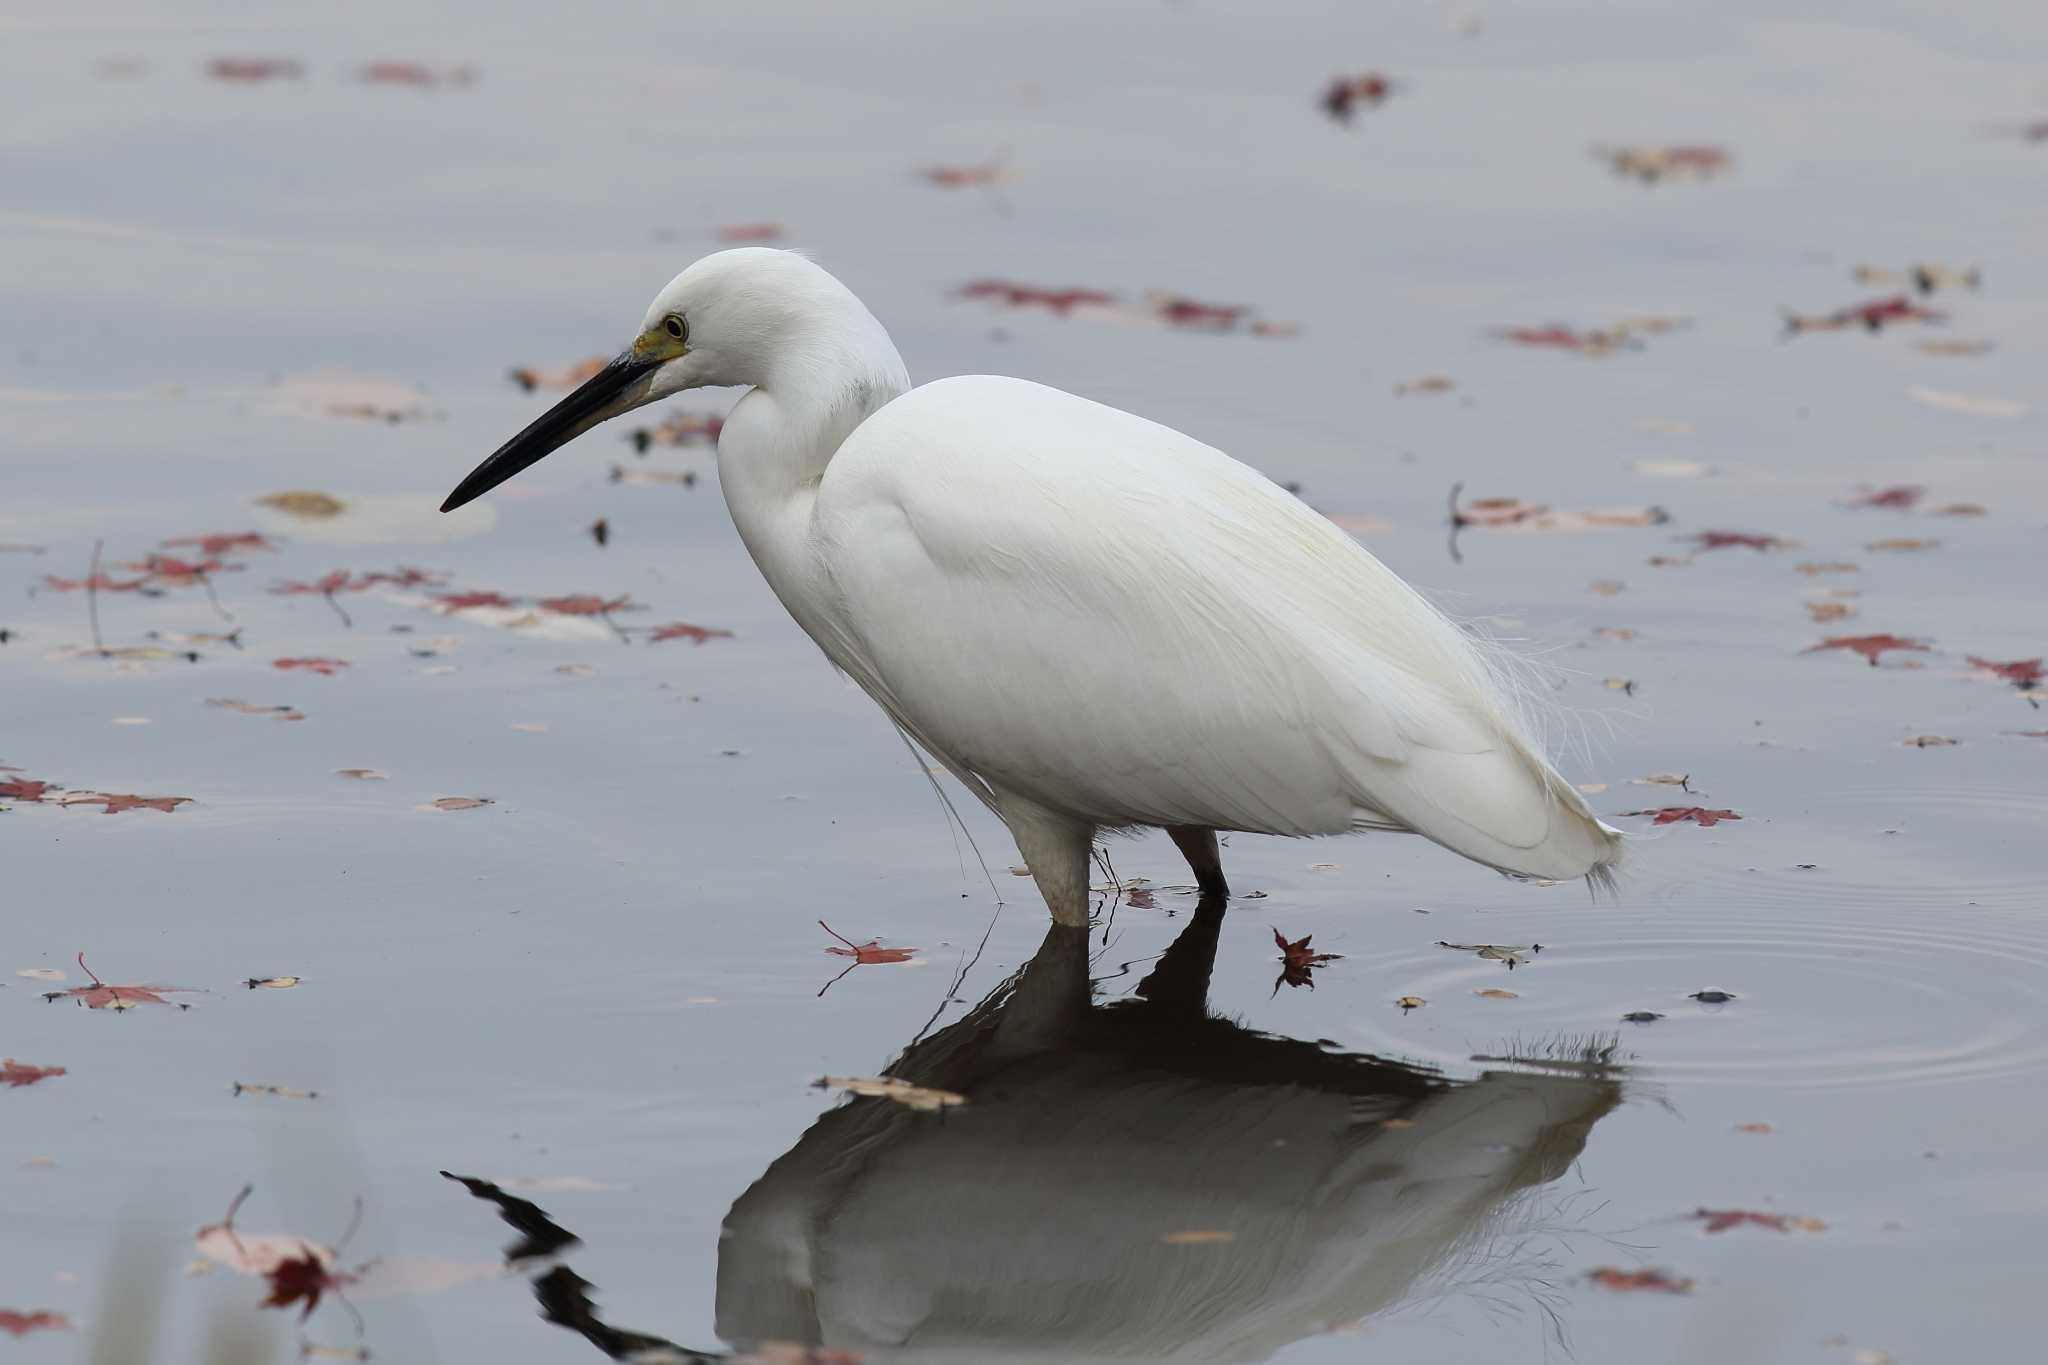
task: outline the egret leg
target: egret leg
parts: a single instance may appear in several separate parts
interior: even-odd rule
[[[1230,893],[1220,862],[1220,852],[1216,831],[1209,828],[1190,826],[1167,826],[1167,832],[1195,874],[1202,895],[1228,898]]]
[[[1082,927],[1088,924],[1090,855],[1093,845],[1094,827],[1024,800],[999,795],[998,806],[1056,924]]]

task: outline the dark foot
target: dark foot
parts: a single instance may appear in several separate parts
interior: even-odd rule
[[[1191,826],[1168,826],[1167,831],[1195,875],[1199,891],[1206,897],[1228,898],[1231,894],[1220,864],[1220,853],[1216,833],[1213,829]]]

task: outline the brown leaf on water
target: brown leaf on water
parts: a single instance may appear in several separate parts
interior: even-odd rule
[[[1876,667],[1883,653],[1894,651],[1926,652],[1930,649],[1926,642],[1887,634],[1874,634],[1861,636],[1831,637],[1802,651],[1807,654],[1833,650],[1848,650],[1863,656],[1872,667]]]
[[[1947,315],[1922,307],[1906,295],[1897,295],[1848,306],[1830,313],[1818,315],[1802,315],[1786,309],[1782,314],[1786,336],[1813,331],[1834,331],[1858,328],[1874,333],[1894,324],[1944,321]]]
[[[1474,995],[1479,998],[1500,1000],[1520,998],[1518,993],[1497,988],[1485,988],[1474,991]]]
[[[364,84],[430,89],[448,86],[460,88],[475,84],[479,74],[474,66],[435,67],[416,61],[387,59],[370,62],[358,70],[357,79]]]
[[[270,989],[291,989],[301,984],[302,978],[295,975],[288,976],[254,977],[244,980],[245,987],[249,989],[265,988]]]
[[[1926,748],[1931,747],[1951,747],[1960,745],[1961,741],[1955,738],[1931,734],[1923,734],[1903,739],[1901,743],[1902,747]]]
[[[1456,951],[1471,952],[1483,959],[1503,962],[1509,970],[1526,963],[1530,957],[1542,952],[1542,945],[1534,943],[1527,945],[1503,945],[1455,943],[1439,940],[1435,946]]]
[[[1586,1272],[1585,1277],[1589,1282],[1606,1289],[1619,1292],[1648,1291],[1680,1295],[1690,1294],[1695,1282],[1689,1278],[1678,1278],[1671,1272],[1654,1268],[1630,1270],[1608,1267],[1601,1267]]]
[[[93,984],[45,993],[42,998],[47,1002],[69,998],[89,1009],[108,1009],[123,1011],[145,1004],[176,1005],[180,1010],[189,1009],[188,1005],[163,999],[166,993],[188,993],[192,989],[163,985],[128,985],[110,986],[100,980],[87,965],[81,951],[76,960]]]
[[[304,76],[303,64],[294,59],[271,57],[219,57],[209,60],[204,69],[208,77],[217,81],[238,84],[254,84],[277,80],[296,81]]]
[[[523,390],[529,392],[539,389],[559,390],[573,389],[601,372],[610,360],[605,356],[594,356],[570,364],[552,367],[525,367],[510,369],[508,377]]]
[[[1734,1131],[1741,1133],[1757,1135],[1769,1135],[1775,1132],[1774,1127],[1767,1122],[1747,1122],[1734,1125]]]
[[[337,775],[357,780],[384,780],[388,779],[388,774],[380,770],[369,768],[345,768],[335,770]]]
[[[1116,303],[1115,295],[1098,290],[1083,288],[1049,288],[996,279],[984,279],[969,283],[957,291],[961,297],[993,299],[1010,308],[1042,307],[1060,316],[1066,316],[1078,307],[1104,307]]]
[[[1394,1003],[1405,1013],[1424,1006],[1426,1002],[1423,998],[1411,995],[1398,998]]]
[[[1690,807],[1675,807],[1668,807],[1618,812],[1619,817],[1652,816],[1654,825],[1665,825],[1689,821],[1704,827],[1711,827],[1723,821],[1742,820],[1743,816],[1731,810],[1714,810],[1696,806]]]
[[[0,1060],[0,1086],[11,1088],[22,1088],[49,1078],[66,1075],[68,1070],[63,1066],[48,1067],[38,1066],[19,1062],[10,1057]]]
[[[1774,535],[1720,531],[1703,531],[1687,538],[1702,552],[1734,547],[1747,548],[1758,551],[1773,551],[1796,547],[1797,543]]]
[[[641,605],[632,602],[629,593],[610,599],[591,594],[572,594],[540,599],[538,605],[546,610],[573,616],[606,616],[613,612],[645,609]]]
[[[173,813],[179,805],[192,803],[192,798],[181,796],[147,796],[135,794],[121,794],[74,790],[64,793],[55,803],[63,806],[82,805],[101,805],[103,814],[112,815],[142,809]]]
[[[1838,561],[1822,562],[1804,561],[1794,566],[1798,572],[1807,576],[1817,576],[1826,574],[1849,573],[1860,573],[1860,566],[1853,563]]]
[[[1625,590],[1626,584],[1619,580],[1597,580],[1589,584],[1589,591],[1597,595],[1608,596],[1616,596]]]
[[[42,803],[51,797],[52,793],[61,791],[60,787],[46,781],[31,779],[0,779],[0,798],[28,803]]]
[[[1847,602],[1831,601],[1810,601],[1803,604],[1814,622],[1819,623],[1847,618],[1855,613],[1855,608]]]
[[[1915,485],[1899,485],[1860,493],[1847,500],[1843,505],[1854,508],[1885,508],[1901,510],[1911,509],[1921,501],[1926,491],[1924,487]]]
[[[1606,163],[1619,176],[1649,185],[1669,181],[1703,181],[1717,177],[1732,168],[1732,155],[1725,147],[1708,144],[1648,144],[1593,148],[1593,155]]]
[[[319,1092],[299,1089],[266,1083],[245,1083],[237,1081],[231,1083],[231,1093],[238,1098],[246,1094],[264,1095],[275,1098],[309,1100],[320,1098]]]
[[[1918,552],[1939,548],[1940,541],[1935,539],[1904,537],[1882,539],[1868,543],[1863,548],[1869,552]]]
[[[707,414],[679,413],[670,416],[656,426],[633,429],[628,436],[637,452],[644,454],[653,446],[687,447],[696,445],[715,446],[723,427],[723,417]]]
[[[1986,354],[1996,349],[1996,343],[1989,340],[1975,340],[1940,338],[1927,338],[1914,342],[1915,349],[1930,355],[1948,357],[1966,357]]]
[[[207,705],[253,716],[265,716],[286,721],[301,721],[305,719],[304,713],[288,705],[265,705],[250,703],[237,699],[216,697],[207,699]]]
[[[273,667],[285,671],[307,671],[323,676],[331,676],[350,665],[344,660],[321,657],[305,657],[301,658],[280,658],[273,660]]]
[[[259,504],[270,507],[285,514],[309,520],[324,520],[336,517],[346,510],[347,504],[329,494],[311,490],[291,490],[261,496],[254,500]]]
[[[2035,658],[2000,662],[1969,655],[1968,662],[1978,671],[1974,676],[2008,682],[2023,693],[2040,689],[2048,678],[2048,667],[2042,658]]]
[[[494,799],[462,796],[437,797],[422,809],[450,812],[472,810],[495,804]]]
[[[1638,633],[1633,627],[1597,627],[1593,633],[1596,638],[1618,642],[1624,642],[1631,641],[1637,638]]]
[[[813,1083],[814,1088],[844,1090],[857,1096],[883,1098],[920,1112],[935,1112],[969,1103],[967,1097],[950,1091],[916,1085],[897,1078],[839,1077],[827,1075]]]
[[[1429,375],[1412,380],[1400,382],[1395,385],[1393,391],[1398,397],[1410,394],[1431,394],[1451,391],[1455,386],[1455,381],[1444,375]]]
[[[780,223],[769,221],[726,224],[718,229],[717,236],[720,241],[733,244],[779,241],[784,235],[784,228]]]
[[[1930,515],[1943,516],[1980,517],[1988,514],[1988,510],[1985,506],[1975,503],[1960,502],[1947,504],[1932,510]]]

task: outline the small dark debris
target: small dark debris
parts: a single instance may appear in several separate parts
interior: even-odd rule
[[[1724,1004],[1737,999],[1735,995],[1724,991],[1716,990],[1704,990],[1693,993],[1688,997],[1704,1004]]]

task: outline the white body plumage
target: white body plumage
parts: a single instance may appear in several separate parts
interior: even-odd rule
[[[885,330],[838,280],[796,254],[754,249],[719,253],[685,270],[655,301],[633,355],[685,319],[689,344],[604,410],[566,414],[582,429],[637,404],[703,384],[750,384],[720,435],[719,474],[736,527],[773,590],[808,635],[910,736],[1004,818],[1057,918],[1085,917],[1088,847],[1097,827],[1157,826],[1303,836],[1371,829],[1410,830],[1503,873],[1543,878],[1605,877],[1621,841],[1550,764],[1518,715],[1517,697],[1476,642],[1341,530],[1247,466],[1168,427],[1047,387],[1007,377],[961,376],[913,388]]]

